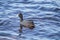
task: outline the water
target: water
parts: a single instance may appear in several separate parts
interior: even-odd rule
[[[60,40],[60,6],[59,3],[60,5],[60,0],[33,0],[35,1],[31,0],[0,0],[0,40]],[[21,11],[24,17],[24,19],[29,20],[33,20],[35,24],[35,28],[32,30],[31,30],[27,28],[23,28],[23,32],[20,36],[19,30],[18,32],[19,28],[19,26],[20,22],[19,20],[20,20],[18,16],[18,15]]]

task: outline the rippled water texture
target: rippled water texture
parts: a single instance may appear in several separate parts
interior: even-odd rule
[[[31,0],[0,0],[0,40],[60,40],[60,0],[33,0],[35,1]],[[24,19],[29,20],[33,20],[35,24],[35,28],[32,30],[31,30],[27,28],[23,28],[23,32],[20,36],[19,30],[18,32],[20,23],[20,17],[19,19],[18,15],[21,11],[24,17]]]

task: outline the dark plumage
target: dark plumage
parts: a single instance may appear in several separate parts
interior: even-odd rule
[[[31,20],[23,20],[23,15],[21,13],[18,15],[20,18],[20,30],[18,31],[22,32],[22,28],[25,27],[31,29],[35,28],[34,22]]]

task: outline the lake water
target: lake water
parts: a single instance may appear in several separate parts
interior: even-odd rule
[[[60,40],[60,0],[0,0],[0,40]],[[24,20],[33,20],[35,25],[35,28],[32,30],[31,30],[27,28],[23,28],[23,33],[19,33],[18,29],[19,31],[20,21],[20,17],[19,19],[18,14],[21,12],[23,14],[24,18]]]

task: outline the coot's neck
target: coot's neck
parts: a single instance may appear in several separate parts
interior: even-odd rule
[[[21,23],[23,20],[23,16],[24,15],[20,14],[20,19]]]

